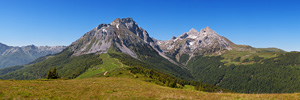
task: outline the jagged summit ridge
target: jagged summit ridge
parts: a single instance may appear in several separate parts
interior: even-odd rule
[[[116,19],[112,22],[109,24],[115,26],[118,30],[120,26],[121,28],[122,26],[128,29],[136,35],[142,39],[146,42],[149,43],[154,41],[149,37],[149,36],[148,32],[140,27],[138,25],[133,19],[129,17],[130,18],[121,18],[123,19],[118,18]]]
[[[199,32],[194,28],[193,28],[188,31],[190,32]]]
[[[138,26],[136,22],[131,18],[117,18],[109,24],[101,24],[97,26],[97,27],[88,32],[79,39],[73,43],[72,43],[70,47],[71,51],[74,51],[74,55],[76,56],[84,54],[97,53],[101,54],[102,53],[106,53],[108,50],[112,45],[117,47],[121,52],[131,55],[133,57],[137,58],[137,56],[134,52],[133,50],[129,49],[129,46],[131,46],[135,44],[148,44],[155,45],[152,43],[154,43],[152,39],[148,35],[147,31]]]
[[[135,21],[133,21],[133,19],[129,17],[130,18],[121,18],[123,19],[118,18],[111,22],[110,24],[113,25],[117,25],[115,26],[122,24],[120,25],[125,25],[128,29],[134,27],[132,26],[137,25]]]
[[[138,48],[145,46],[150,45],[149,49],[153,49],[161,56],[167,59],[176,65],[176,61],[172,61],[174,60],[169,58],[172,56],[179,59],[182,54],[188,54],[191,58],[194,54],[201,55],[211,53],[220,54],[226,50],[231,50],[232,48],[231,44],[234,44],[227,39],[219,35],[209,27],[204,28],[199,31],[193,28],[188,31],[177,37],[172,37],[172,39],[165,41],[160,41],[150,37],[147,31],[140,27],[138,25],[132,18],[117,18],[109,24],[100,24],[95,28],[85,34],[79,39],[70,45],[72,46],[68,47],[74,52],[73,55],[76,56],[84,54],[96,53],[99,54],[103,53],[107,53],[107,52],[111,46],[115,46],[119,51],[123,53],[128,54],[135,58],[138,58],[138,54],[136,54]]]
[[[206,27],[200,30],[203,31],[208,31],[213,30],[208,26]]]
[[[227,50],[231,50],[233,46],[232,45],[233,43],[227,39],[219,35],[209,27],[208,27],[201,29],[200,32],[193,28],[186,32],[176,38],[177,37],[173,37],[172,39],[165,41],[158,41],[157,43],[162,51],[167,55],[174,56],[178,61],[179,59],[179,58],[182,54],[186,54],[190,55],[190,57],[194,56],[196,54],[201,55],[211,53],[221,54],[223,51]]]
[[[121,52],[129,55],[135,58],[139,58],[137,53],[141,52],[145,52],[145,51],[147,47],[147,51],[152,52],[158,54],[163,57],[175,64],[177,64],[177,63],[163,54],[159,47],[149,35],[147,31],[138,26],[136,22],[131,19],[133,18],[117,18],[109,24],[101,24],[97,26],[97,27],[86,33],[79,39],[72,43],[68,48],[73,52],[73,56],[79,56],[79,55],[95,53],[96,54],[107,53],[108,51],[112,46]],[[139,50],[143,49],[143,51]]]

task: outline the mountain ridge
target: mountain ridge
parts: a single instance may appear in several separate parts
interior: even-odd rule
[[[141,62],[145,64],[144,68],[145,67],[152,69],[160,70],[161,71],[183,79],[192,79],[192,77],[187,69],[183,67],[170,62],[159,54],[155,48],[154,50],[154,42],[149,36],[147,32],[136,24],[131,18],[125,18],[123,19],[118,19],[114,20],[111,24],[100,24],[95,28],[86,33],[81,37],[70,45],[59,54],[44,60],[31,64],[24,68],[16,71],[14,71],[19,74],[10,75],[14,72],[3,75],[9,77],[14,77],[18,79],[34,79],[44,77],[45,70],[41,70],[40,71],[39,67],[43,67],[43,69],[48,69],[54,66],[61,70],[68,71],[77,71],[73,73],[64,74],[63,78],[64,77],[75,78],[80,74],[84,72],[89,68],[96,66],[100,66],[102,63],[92,64],[88,64],[93,62],[85,63],[85,67],[77,66],[82,64],[76,64],[77,69],[71,68],[75,66],[67,63],[78,63],[82,61],[78,61],[74,62],[73,60],[83,59],[87,60],[93,57],[97,58],[97,56],[107,53],[110,55],[120,56],[122,57],[117,59],[123,59],[124,57],[128,59],[136,59],[129,62],[132,63]],[[39,70],[38,72],[44,72],[42,73],[30,73],[24,77],[20,74],[29,70]],[[18,78],[18,76],[22,76],[22,78]],[[103,59],[102,57],[98,59]],[[131,56],[129,57],[125,55]],[[63,64],[56,64],[61,63]]]
[[[64,46],[37,46],[33,45],[21,46],[22,47],[16,46],[9,46],[2,43],[0,43],[0,68],[3,68],[11,66],[20,65],[26,64],[40,57],[45,56],[49,54],[53,54],[57,53],[61,51],[66,47]]]
[[[137,23],[130,18],[117,18],[109,24],[100,24],[95,28],[86,33],[57,55],[47,56],[21,68],[0,76],[1,79],[36,79],[45,77],[48,69],[55,67],[62,77],[69,79],[78,78],[98,77],[114,71],[119,70],[125,67],[141,67],[156,70],[162,73],[169,74],[179,79],[191,81],[198,81],[229,89],[236,92],[251,93],[269,93],[296,92],[300,91],[300,89],[294,88],[299,84],[290,84],[293,83],[300,83],[300,78],[292,75],[298,75],[299,65],[300,61],[299,57],[300,53],[296,52],[285,52],[279,49],[273,48],[256,48],[245,45],[236,45],[228,39],[220,35],[209,27],[204,28],[199,31],[193,28],[177,37],[173,36],[170,40],[162,41],[149,36],[148,32],[144,29],[138,26]],[[266,80],[274,82],[279,88],[272,89],[274,84],[266,82]],[[283,73],[290,73],[285,75],[286,78],[275,76]],[[283,87],[288,84],[293,87]],[[269,73],[268,70],[271,70],[275,73]]]
[[[180,62],[181,55],[182,56],[188,56],[188,60],[195,56],[199,55],[210,54],[216,54],[220,55],[226,51],[227,50],[233,50],[231,49],[235,47],[235,44],[233,43],[228,39],[219,35],[209,27],[207,26],[199,31],[199,32],[194,28],[192,28],[188,31],[177,37],[174,36],[169,40],[164,41],[160,40],[156,40],[156,44],[160,47],[162,53],[170,57],[171,57],[178,62]],[[185,63],[186,62],[182,63],[185,64]]]

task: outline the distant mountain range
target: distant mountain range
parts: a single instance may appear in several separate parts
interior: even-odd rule
[[[198,31],[193,28],[187,32],[177,37],[173,36],[170,40],[163,41],[151,38],[146,30],[138,26],[136,22],[131,18],[118,18],[109,24],[100,24],[95,28],[86,33],[80,38],[67,47],[61,52],[55,55],[51,55],[42,57],[23,67],[11,67],[0,70],[0,79],[35,79],[44,78],[50,68],[56,67],[60,77],[69,79],[78,78],[100,77],[108,73],[117,73],[125,68],[136,67],[141,67],[155,70],[165,74],[168,74],[183,80],[194,81],[199,81],[217,86],[237,92],[250,93],[272,93],[295,92],[300,92],[300,52],[286,52],[280,49],[274,48],[256,48],[246,45],[239,45],[235,44],[228,39],[219,35],[209,27],[207,27]]]
[[[8,46],[4,44],[0,43],[0,68],[3,68],[11,66],[20,65],[26,64],[31,62],[40,57],[61,52],[66,46],[36,46],[32,45],[24,46],[20,47]]]

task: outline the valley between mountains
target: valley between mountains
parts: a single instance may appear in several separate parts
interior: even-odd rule
[[[69,84],[82,83],[78,81],[84,80],[88,82],[101,82],[101,84],[109,85],[104,82],[109,81],[116,81],[111,83],[121,85],[117,82],[128,82],[126,86],[132,86],[136,81],[140,84],[146,84],[145,88],[152,85],[157,89],[167,89],[163,91],[172,91],[180,94],[183,93],[183,98],[179,97],[170,99],[197,99],[186,92],[191,92],[196,95],[213,95],[217,97],[207,99],[222,99],[221,95],[228,95],[226,94],[206,94],[206,92],[214,92],[220,93],[227,92],[229,96],[223,99],[237,99],[241,98],[250,99],[259,99],[260,96],[253,98],[249,95],[241,94],[230,94],[234,93],[291,93],[300,92],[300,52],[288,52],[275,48],[256,48],[246,45],[237,45],[225,37],[221,36],[210,27],[206,27],[198,31],[193,28],[179,36],[174,36],[169,40],[164,41],[151,38],[146,30],[142,28],[131,18],[117,18],[109,24],[100,24],[88,32],[58,53],[41,57],[30,63],[25,64],[21,67],[16,66],[0,69],[0,79],[5,80],[0,82],[0,84],[7,84],[13,82],[27,86],[36,82],[38,83],[45,78],[49,70],[55,67],[60,78],[65,79],[73,79],[71,80],[46,80],[40,84],[60,84],[60,82],[65,82]],[[109,94],[114,97],[121,90],[118,88],[101,94]],[[299,99],[299,94],[290,94],[291,99]],[[274,99],[283,98],[271,94],[266,96]],[[5,97],[7,91],[0,90],[0,96]],[[31,90],[25,90],[31,94],[27,97],[35,97]],[[157,94],[153,94],[154,99],[163,98]],[[137,93],[135,97],[145,97],[144,94]],[[1,85],[2,89],[7,88],[11,89],[11,87],[4,87]],[[15,97],[26,98],[25,96],[17,96]],[[128,99],[132,97],[123,96]],[[126,95],[126,93],[121,93],[121,95]],[[44,97],[48,99],[53,97]],[[74,97],[73,93],[70,98]],[[187,90],[179,90],[187,88]],[[198,91],[206,91],[204,93]],[[13,81],[6,81],[14,79]],[[258,96],[253,94],[252,96]]]

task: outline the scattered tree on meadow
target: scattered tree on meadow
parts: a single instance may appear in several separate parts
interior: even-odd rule
[[[51,69],[50,68],[47,74],[46,79],[50,79],[52,75]]]
[[[57,73],[56,72],[56,66],[55,68],[54,66],[53,71],[51,71],[51,67],[49,70],[47,74],[46,79],[58,79],[59,77]]]

